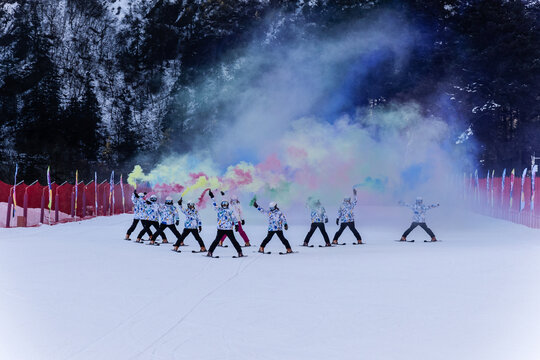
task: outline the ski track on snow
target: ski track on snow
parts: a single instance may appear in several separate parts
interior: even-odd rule
[[[154,340],[145,348],[137,354],[128,359],[135,359],[141,356],[158,343],[162,339],[173,330],[175,329],[183,323],[193,311],[197,309],[204,301],[215,293],[225,285],[234,279],[242,272],[259,258],[255,257],[254,259],[250,261],[243,267],[242,266],[245,261],[240,264],[234,274],[219,284],[199,299],[196,304],[191,307],[177,322],[167,329],[160,335]],[[160,348],[155,347],[151,354],[154,358],[156,355],[156,351]],[[175,347],[173,355],[176,359],[175,353],[179,347]],[[208,263],[214,259],[208,259]],[[165,344],[168,342],[166,341],[161,344]]]

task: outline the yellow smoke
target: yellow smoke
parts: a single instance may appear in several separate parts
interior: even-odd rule
[[[128,184],[134,187],[136,187],[137,183],[143,181],[145,181],[147,177],[144,173],[143,168],[139,165],[135,165],[134,169],[133,170],[128,176],[127,180]]]
[[[186,194],[192,191],[202,188],[209,188],[213,189],[220,188],[221,184],[218,179],[219,178],[214,177],[208,178],[204,176],[200,176],[194,184],[186,188],[181,195],[182,197]]]

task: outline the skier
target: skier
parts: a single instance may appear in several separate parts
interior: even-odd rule
[[[143,216],[144,206],[144,197],[146,194],[146,192],[137,194],[137,190],[134,190],[131,199],[134,206],[134,210],[133,214],[134,216],[132,224],[127,231],[126,235],[125,240],[131,240],[130,236]]]
[[[245,243],[245,247],[251,246],[249,239],[247,235],[243,229],[243,225],[245,225],[245,220],[243,216],[242,208],[238,199],[235,195],[230,198],[230,204],[237,220],[239,221],[238,226],[238,231]],[[219,246],[223,246],[223,243],[226,237],[225,234],[220,241]],[[222,190],[221,193],[222,195],[226,195]]]
[[[357,203],[357,191],[353,187],[354,201],[350,202],[352,201],[350,197],[345,198],[342,204],[339,209],[338,213],[338,217],[336,220],[336,225],[340,225],[339,229],[334,236],[332,244],[338,244],[338,240],[341,235],[347,226],[351,231],[357,240],[357,244],[363,244],[362,239],[360,235],[355,227],[354,218],[354,214],[353,210]]]
[[[321,204],[320,200],[315,200],[317,201],[308,203],[311,213],[311,226],[309,231],[306,236],[304,241],[303,246],[309,246],[309,242],[313,234],[318,227],[325,241],[325,246],[330,247],[331,245],[328,235],[325,229],[325,225],[328,221],[325,208]]]
[[[408,204],[401,201],[400,200],[399,204],[411,208],[413,212],[413,221],[410,226],[403,234],[400,241],[405,241],[410,232],[419,225],[431,238],[432,243],[437,241],[437,240],[435,235],[429,227],[427,227],[425,220],[426,211],[439,206],[439,203],[428,206],[424,205],[422,197],[417,197],[414,205]]]
[[[187,209],[182,208],[182,197],[178,202],[181,211],[186,217],[184,225],[184,229],[180,237],[174,245],[173,250],[178,251],[179,246],[184,246],[184,239],[191,233],[196,239],[200,246],[200,252],[204,252],[207,251],[204,243],[202,239],[199,234],[202,230],[202,223],[200,219],[199,214],[195,207],[195,203],[190,200],[187,204]]]
[[[162,235],[162,239],[166,228],[170,229],[176,237],[178,242],[181,236],[176,227],[179,223],[179,215],[178,210],[173,203],[173,199],[170,197],[166,197],[164,205],[158,206],[158,215],[161,222],[157,231],[155,234],[150,236],[150,245],[154,245],[158,235]],[[167,243],[167,239],[163,239],[161,243]]]
[[[143,216],[141,218],[141,222],[143,226],[143,231],[142,229],[137,238],[136,242],[141,243],[142,241],[142,236],[147,232],[151,240],[153,234],[150,228],[153,227],[157,230],[159,230],[158,217],[159,216],[158,212],[157,195],[151,195],[148,201],[144,202]],[[163,244],[168,242],[164,234],[161,234]]]
[[[235,231],[238,231],[238,222],[234,215],[233,211],[229,209],[229,205],[228,201],[222,201],[220,207],[218,207],[214,199],[214,195],[210,189],[208,193],[213,202],[213,206],[217,213],[217,222],[218,220],[216,238],[212,243],[208,251],[207,256],[213,257],[213,253],[219,242],[221,238],[225,235],[229,238],[234,247],[238,253],[238,257],[243,257],[242,251],[241,247],[235,238],[234,233],[232,229],[234,224]]]
[[[253,205],[260,212],[268,215],[269,223],[268,228],[268,232],[266,237],[261,244],[259,250],[260,253],[264,253],[264,249],[275,233],[279,237],[281,241],[286,248],[287,253],[292,253],[292,250],[290,244],[283,234],[283,228],[288,231],[288,226],[287,221],[283,213],[280,211],[275,202],[270,202],[268,211],[265,210],[258,205],[256,200]]]

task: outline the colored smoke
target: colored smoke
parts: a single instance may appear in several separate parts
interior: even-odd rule
[[[452,141],[448,124],[442,119],[424,115],[422,109],[414,102],[390,102],[380,106],[351,106],[351,96],[359,89],[370,89],[369,77],[381,63],[391,61],[396,72],[402,68],[416,39],[416,33],[409,25],[388,14],[381,14],[377,17],[340,27],[340,31],[310,36],[309,41],[299,34],[279,44],[270,41],[265,46],[259,37],[245,48],[231,51],[221,65],[195,87],[179,93],[192,109],[190,122],[206,122],[205,115],[219,109],[218,122],[207,123],[210,132],[193,134],[194,149],[189,152],[166,157],[154,168],[145,173],[137,166],[129,176],[128,183],[170,184],[170,194],[197,198],[206,188],[226,190],[249,201],[255,197],[284,204],[305,204],[308,197],[334,203],[351,194],[353,186],[358,190],[360,203],[389,202],[421,195],[435,200],[449,181],[459,160],[447,144]]]

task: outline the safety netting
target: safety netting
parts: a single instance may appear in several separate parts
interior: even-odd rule
[[[532,179],[530,176],[514,176],[513,181],[511,176],[502,177],[482,178],[477,180],[472,176],[464,179],[463,190],[463,195],[468,204],[477,212],[486,215],[510,221],[534,228],[540,228],[540,192],[537,186],[533,186]]]
[[[55,224],[89,219],[98,216],[107,216],[132,212],[131,195],[134,189],[130,184],[112,184],[105,182],[96,185],[95,182],[74,184],[65,183],[61,184],[52,183],[50,189],[48,185],[42,185],[37,182],[28,185],[23,182],[14,186],[0,181],[0,227],[35,226],[42,224]]]

